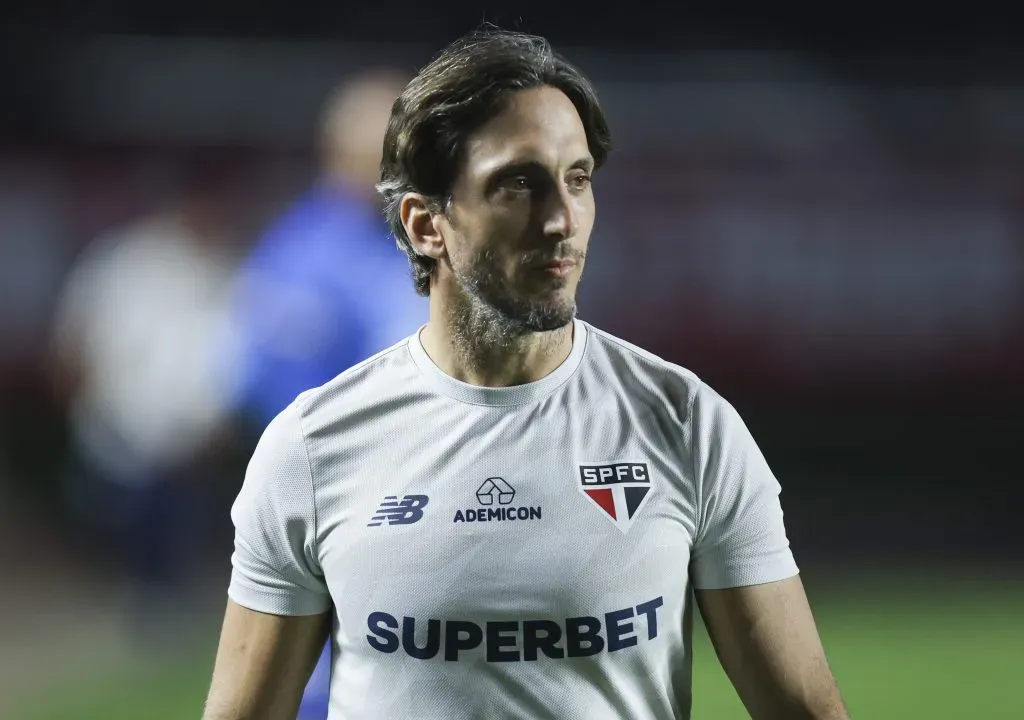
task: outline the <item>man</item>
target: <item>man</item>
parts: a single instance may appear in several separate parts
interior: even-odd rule
[[[235,403],[246,425],[259,433],[301,392],[323,384],[342,371],[414,332],[428,320],[427,303],[409,287],[408,264],[389,239],[374,187],[379,175],[382,143],[392,104],[408,79],[391,69],[380,68],[358,73],[341,84],[325,102],[319,129],[320,173],[316,183],[265,233],[240,269],[233,330],[240,353],[234,365],[239,369]],[[327,715],[331,650],[326,644],[303,696],[298,720],[323,720]]]
[[[692,588],[723,664],[753,718],[847,718],[823,652],[783,527],[778,485],[734,408],[690,373],[576,319],[575,296],[596,214],[591,177],[608,155],[610,136],[591,84],[538,38],[499,31],[475,33],[456,42],[412,79],[394,107],[385,141],[380,186],[391,225],[413,264],[417,288],[429,296],[430,320],[420,332],[299,398],[270,425],[253,457],[233,513],[237,534],[229,598],[207,709],[206,719],[291,718],[323,637],[329,632],[334,650],[330,718],[441,718],[662,719],[690,717]]]

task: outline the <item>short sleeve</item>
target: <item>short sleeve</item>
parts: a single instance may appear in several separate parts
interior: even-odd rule
[[[780,498],[781,488],[745,424],[732,406],[712,389],[702,385],[694,400],[692,419],[695,474],[700,487],[698,528],[692,555],[693,584],[696,589],[715,589],[760,584],[788,578],[799,573],[786,535]]]
[[[235,531],[229,597],[242,606],[264,613],[283,615],[307,615],[323,613],[331,607],[331,601],[317,555],[316,520],[311,473],[296,404],[291,404],[268,425],[260,439],[249,463],[241,489],[231,509],[231,516]]]

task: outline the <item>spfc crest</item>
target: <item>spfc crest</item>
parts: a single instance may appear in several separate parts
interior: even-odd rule
[[[579,465],[580,479],[579,490],[622,532],[626,534],[650,493],[651,483],[646,463],[619,462],[617,463],[599,463]]]

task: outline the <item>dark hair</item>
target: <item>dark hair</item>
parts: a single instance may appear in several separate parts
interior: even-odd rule
[[[447,207],[468,136],[502,111],[509,94],[546,85],[560,90],[572,101],[581,118],[596,167],[603,165],[611,146],[610,132],[593,86],[581,72],[556,53],[545,38],[487,27],[474,31],[452,43],[418,73],[394,103],[384,141],[379,191],[382,196],[384,214],[400,248],[409,256],[417,292],[427,296],[436,260],[419,254],[410,242],[400,218],[400,203],[406,192],[418,192],[427,197],[437,211]]]

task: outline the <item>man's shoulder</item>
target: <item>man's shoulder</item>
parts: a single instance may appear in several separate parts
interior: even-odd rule
[[[590,339],[591,371],[596,373],[603,387],[613,383],[639,402],[649,407],[659,406],[671,409],[671,413],[694,418],[694,407],[698,404],[702,409],[695,415],[713,423],[731,422],[738,418],[736,410],[725,397],[691,370],[607,332],[588,325]]]
[[[345,370],[328,382],[302,392],[275,415],[263,431],[253,455],[252,466],[274,475],[288,469],[307,468],[316,484],[319,473],[310,457],[317,457],[317,449],[329,436],[333,450],[344,449],[349,442],[356,445],[374,435],[383,417],[404,407],[403,403],[395,401],[398,396],[415,397],[417,379],[408,369],[408,340],[404,340]],[[386,421],[394,424],[395,417]]]
[[[419,374],[409,350],[410,335],[343,371],[328,382],[303,392],[293,402],[294,409],[304,426],[313,427],[334,422],[343,417],[367,410],[398,394],[415,392],[419,385]]]
[[[618,376],[624,373],[632,374],[644,380],[665,381],[675,381],[694,388],[702,384],[701,379],[691,370],[681,365],[666,359],[648,350],[588,323],[587,326],[593,347],[591,354],[593,361],[608,363]]]

